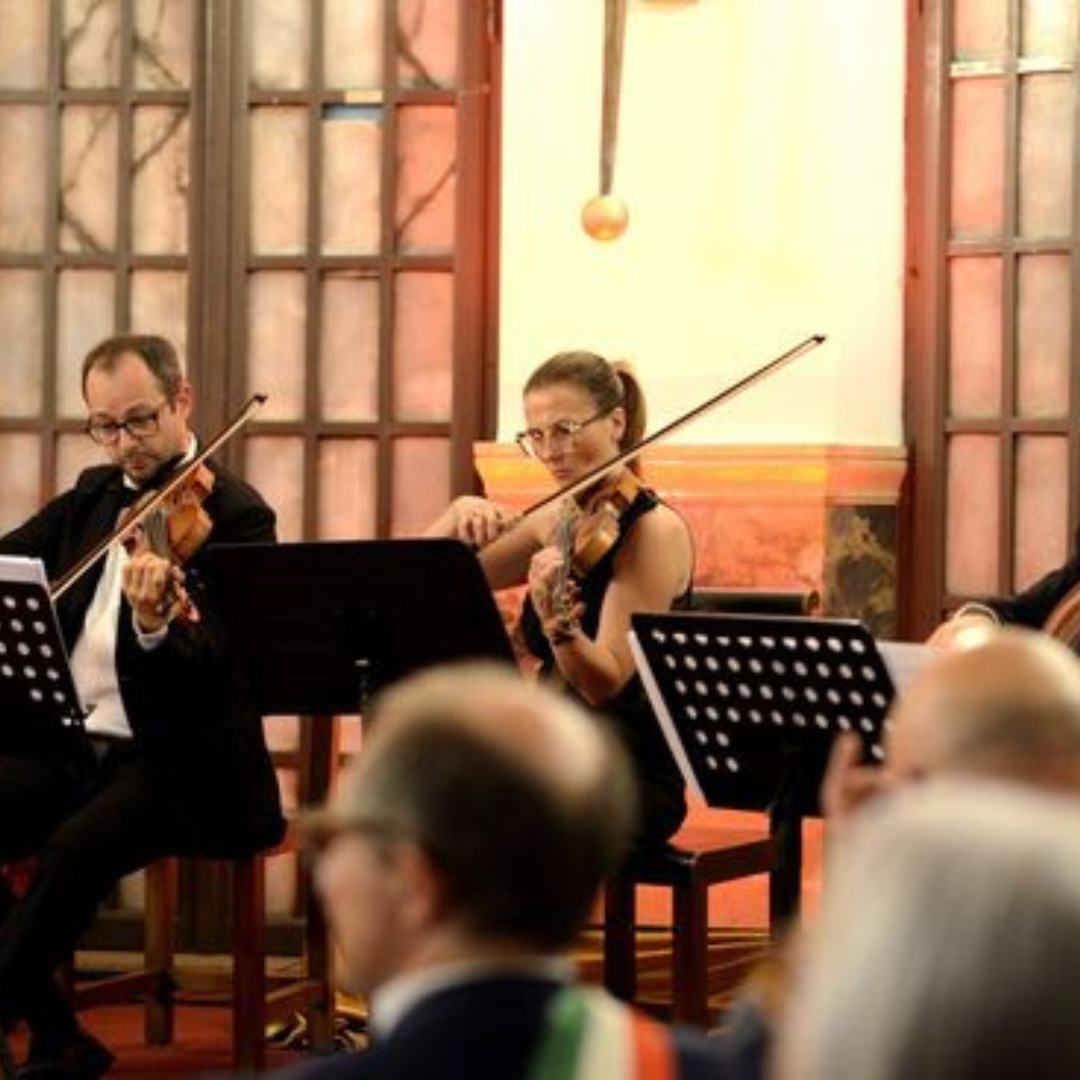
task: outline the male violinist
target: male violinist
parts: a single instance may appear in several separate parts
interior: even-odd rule
[[[0,864],[29,863],[28,883],[19,896],[0,878],[0,1018],[7,1025],[25,1019],[30,1029],[29,1054],[18,1075],[27,1078],[95,1078],[107,1072],[113,1055],[78,1024],[52,973],[93,919],[97,904],[121,877],[168,853],[228,857],[262,850],[279,841],[283,828],[277,785],[258,716],[245,704],[212,602],[198,576],[208,543],[273,541],[275,514],[252,488],[214,464],[214,483],[202,506],[212,525],[206,542],[180,570],[172,560],[138,548],[130,553],[119,543],[59,598],[56,607],[80,697],[88,710],[86,746],[71,755],[0,754]],[[194,396],[172,345],[159,336],[125,335],[106,339],[87,355],[81,371],[89,437],[105,449],[111,464],[86,469],[71,488],[0,540],[0,554],[39,557],[54,582],[96,543],[112,533],[126,505],[196,453],[196,440],[188,424]],[[177,599],[179,586],[193,599],[199,618],[185,618]]]

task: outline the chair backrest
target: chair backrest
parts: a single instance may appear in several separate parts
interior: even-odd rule
[[[752,614],[798,616],[815,616],[823,613],[820,592],[815,589],[799,590],[735,589],[709,586],[694,586],[690,609],[696,611],[731,614]]]

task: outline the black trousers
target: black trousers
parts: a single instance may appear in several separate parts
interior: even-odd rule
[[[159,785],[154,783],[141,756],[129,745],[117,744],[99,755],[89,751],[77,760],[14,756],[0,757],[0,864],[35,859],[26,895],[17,898],[5,881],[0,887],[0,1016],[6,1024],[18,1019],[27,1020],[35,1037],[64,1036],[75,1020],[52,975],[59,962],[69,956],[95,916],[98,905],[121,877],[176,849]]]

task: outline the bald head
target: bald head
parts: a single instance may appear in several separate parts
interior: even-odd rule
[[[636,813],[635,788],[625,754],[601,720],[544,686],[524,681],[513,668],[482,663],[438,668],[405,681],[379,697],[369,718],[358,765],[344,775],[322,824],[330,829],[359,827],[390,842],[413,843],[438,870],[448,916],[473,935],[520,939],[541,948],[562,947],[572,939],[587,915],[599,883],[616,867],[634,830]]]
[[[900,778],[937,773],[974,773],[1004,777],[1056,787],[1070,787],[1080,792],[1080,662],[1064,645],[1047,635],[1010,627],[969,648],[935,657],[891,712],[887,757],[891,768]]]

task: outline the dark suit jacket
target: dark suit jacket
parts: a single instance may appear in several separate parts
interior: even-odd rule
[[[1053,609],[1080,580],[1080,532],[1078,532],[1074,542],[1073,555],[1062,567],[1045,575],[1026,590],[1012,598],[995,598],[988,601],[1004,620],[1037,629],[1041,629]]]
[[[560,984],[540,978],[494,977],[450,988],[425,999],[404,1017],[391,1034],[360,1053],[308,1060],[274,1074],[274,1080],[525,1080],[543,1023],[545,1009]],[[728,1080],[728,1074],[705,1036],[681,1030],[676,1037],[680,1080]]]
[[[189,588],[201,617],[200,622],[171,622],[166,638],[156,649],[144,650],[137,642],[128,605],[122,601],[117,643],[117,672],[123,701],[136,742],[166,797],[171,815],[166,834],[178,837],[178,853],[222,857],[251,853],[276,844],[284,830],[276,779],[262,733],[261,718],[250,709],[237,666],[230,663],[226,637],[198,577],[206,548],[216,542],[263,542],[275,539],[275,514],[252,488],[215,465],[215,487],[202,505],[214,524],[207,541],[184,567]],[[123,500],[122,472],[111,465],[84,470],[73,488],[53,500],[27,522],[0,539],[0,553],[41,557],[53,582],[114,528]],[[69,651],[74,646],[104,566],[101,560],[59,599],[56,610]]]

